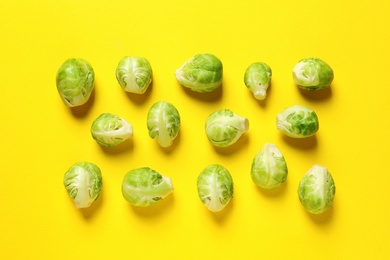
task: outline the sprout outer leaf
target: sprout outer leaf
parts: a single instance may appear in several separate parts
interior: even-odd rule
[[[197,181],[198,194],[201,201],[209,210],[213,212],[217,212],[223,210],[230,201],[233,196],[233,180],[228,170],[224,167],[218,164],[213,164],[206,167],[199,175]]]
[[[219,147],[226,147],[230,146],[236,142],[243,134],[249,130],[249,122],[247,118],[236,114],[232,111],[228,109],[223,109],[214,112],[210,114],[206,120],[205,125],[205,131],[208,139],[214,146]]]
[[[133,128],[131,124],[121,117],[117,115],[109,113],[104,113],[97,117],[93,122],[90,129],[92,137],[101,145],[105,147],[111,147],[116,146],[122,143],[133,136]]]
[[[82,59],[78,58],[72,58],[65,61],[60,67],[57,72],[56,81],[56,86],[61,98],[65,105],[69,107],[73,107],[80,106],[86,103],[89,99],[94,88],[94,71],[91,65],[86,61]]]
[[[318,90],[323,89],[329,87],[333,80],[334,76],[333,70],[327,63],[322,60],[318,58],[305,58],[297,63],[293,70],[293,78],[295,83],[301,88],[307,90]]]
[[[255,62],[250,65],[246,70],[244,76],[244,82],[247,88],[252,92],[254,97],[258,100],[263,100],[266,98],[267,90],[270,84],[272,75],[272,71],[270,67],[266,63],[260,62]]]
[[[123,90],[127,92],[139,94],[143,94],[148,88],[152,81],[153,77],[153,73],[152,68],[149,62],[146,58],[133,56],[124,56],[119,62],[117,66],[116,73],[116,77],[119,84]]]
[[[147,126],[149,135],[152,139],[156,139],[161,147],[168,147],[172,145],[173,141],[177,136],[179,132],[180,128],[180,116],[178,111],[175,106],[168,102],[164,101],[159,101],[154,103],[149,110],[147,117]]]
[[[173,187],[171,179],[162,175],[156,171],[148,167],[141,167],[129,171],[124,177],[122,184],[122,195],[131,205],[141,207],[147,207],[152,205],[163,199],[167,196],[173,191]]]
[[[193,91],[201,93],[210,92],[216,89],[221,86],[222,82],[223,72],[223,67],[222,63],[219,58],[212,54],[205,53],[203,54],[198,54],[192,57],[182,64],[175,72],[175,76],[178,82],[183,86]]]
[[[68,194],[74,202],[76,208],[87,208],[98,198],[102,188],[102,177],[100,169],[97,165],[89,162],[82,161],[74,164],[68,169],[64,176],[64,186]]]
[[[295,105],[287,108],[277,115],[276,119],[276,123],[277,129],[286,135],[290,137],[297,138],[303,138],[311,136],[315,134],[319,129],[319,123],[317,115],[313,110],[304,106],[300,105]]]
[[[326,167],[316,164],[304,175],[299,184],[298,191],[298,196],[300,201],[306,210],[314,214],[319,214],[324,212],[332,206],[336,190],[334,181],[332,175],[328,171]]]
[[[254,183],[261,187],[265,189],[272,189],[276,188],[280,186],[284,183],[286,179],[288,174],[288,170],[287,165],[285,159],[283,155],[280,151],[275,145],[270,143],[266,143],[262,148],[255,156],[252,161],[251,174],[252,179]]]

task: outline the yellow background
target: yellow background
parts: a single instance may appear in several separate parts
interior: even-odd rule
[[[281,1],[268,0],[260,1],[151,1],[97,0],[25,1],[2,1],[0,12],[1,151],[0,186],[0,259],[9,259],[180,259],[384,259],[390,255],[389,136],[389,117],[390,3],[384,0],[361,1],[311,0]],[[123,198],[121,192],[122,178],[127,171],[147,165],[172,179],[176,191],[158,205],[145,209],[133,208]],[[85,58],[95,69],[95,90],[90,101],[83,108],[69,109],[63,104],[57,92],[55,78],[57,70],[64,60],[73,57]],[[214,53],[224,64],[223,87],[213,93],[201,95],[186,90],[177,83],[173,73],[189,57],[202,52]],[[312,216],[305,211],[298,200],[296,189],[301,178],[315,162],[327,166],[337,184],[333,208],[321,216]],[[101,196],[89,209],[77,210],[63,188],[63,175],[72,164],[80,160],[92,161],[102,169],[103,187]],[[212,163],[223,164],[234,178],[235,196],[223,212],[213,214],[202,205],[197,195],[196,178],[202,169]],[[284,153],[289,169],[287,183],[275,192],[266,192],[256,187],[250,177],[250,168],[253,157],[267,141],[273,143]],[[250,130],[230,149],[214,149],[204,134],[204,120],[212,111],[228,108],[250,120]],[[168,100],[178,108],[182,122],[179,136],[171,148],[163,149],[147,135],[146,114],[151,105],[158,100]],[[302,140],[289,140],[276,130],[275,117],[283,108],[296,104],[306,105],[316,111],[320,120],[320,129],[315,137]],[[127,55],[144,56],[150,61],[154,73],[153,84],[143,96],[127,94],[121,90],[114,76],[119,59]],[[302,92],[294,85],[291,73],[293,67],[301,58],[317,56],[329,63],[336,76],[330,89],[317,93]],[[103,112],[117,113],[127,119],[134,127],[134,139],[119,147],[104,150],[92,138],[89,131],[92,121]],[[247,66],[254,61],[265,61],[273,70],[272,85],[264,102],[256,101],[243,83],[243,75]]]

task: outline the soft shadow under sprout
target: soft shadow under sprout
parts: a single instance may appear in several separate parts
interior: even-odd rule
[[[267,94],[266,98],[262,100],[258,100],[254,98],[252,93],[249,90],[248,94],[249,98],[255,100],[258,105],[263,108],[265,108],[267,105],[268,101],[270,98],[272,91],[272,84],[270,81],[270,83],[267,90]]]
[[[307,211],[303,208],[301,209],[304,210],[305,210],[308,217],[314,222],[319,225],[327,225],[331,223],[334,218],[334,210],[332,206],[331,208],[324,212],[320,214],[314,214]]]
[[[332,96],[332,90],[331,86],[324,89],[318,90],[307,90],[299,88],[298,89],[301,95],[306,99],[310,101],[324,101],[330,99]]]
[[[289,145],[293,147],[298,148],[302,150],[306,150],[315,149],[317,146],[317,137],[314,135],[309,137],[303,138],[295,138],[289,137],[283,134],[282,135],[282,136],[285,142]]]
[[[137,215],[142,218],[151,219],[155,218],[167,211],[169,208],[173,207],[174,203],[174,194],[172,193],[159,202],[146,207],[140,207],[136,206],[128,205],[131,210]]]
[[[246,133],[244,133],[235,143],[227,147],[218,147],[214,146],[211,144],[209,145],[212,145],[214,150],[219,154],[222,155],[231,155],[235,153],[237,153],[238,150],[242,149],[249,144],[249,135]]]
[[[210,92],[204,93],[195,92],[189,89],[178,84],[183,90],[187,95],[197,100],[199,100],[205,102],[215,102],[222,99],[223,93],[223,82],[222,85],[218,88]]]
[[[124,153],[132,151],[134,146],[134,143],[132,138],[128,139],[116,146],[112,147],[106,147],[99,145],[103,152],[108,155],[115,155]]]
[[[128,99],[129,99],[134,103],[135,103],[139,105],[144,104],[150,97],[152,92],[153,86],[154,85],[153,81],[152,81],[149,86],[147,90],[142,94],[140,94],[128,92],[123,91],[126,95]]]
[[[268,197],[269,198],[277,198],[281,196],[286,193],[288,182],[288,180],[286,180],[283,184],[276,188],[270,189],[265,189],[256,185],[255,185],[259,193],[260,193],[264,196]]]
[[[218,224],[222,225],[229,217],[229,215],[231,215],[233,211],[234,205],[234,197],[233,197],[223,210],[218,212],[212,212],[208,210],[210,212],[208,212],[217,224]],[[205,210],[207,210],[206,208]]]
[[[79,210],[86,221],[87,220],[88,220],[95,216],[96,216],[97,211],[102,207],[104,194],[104,190],[103,188],[99,196],[89,207],[85,208],[80,208]]]
[[[88,101],[84,104],[80,106],[72,107],[69,108],[72,114],[77,118],[82,118],[86,117],[88,113],[91,109],[95,100],[95,95],[96,90],[92,91],[91,95]]]
[[[181,138],[181,132],[179,131],[177,136],[176,137],[173,141],[171,145],[167,147],[163,147],[156,142],[156,144],[162,152],[166,154],[170,154],[175,151],[178,146],[179,146]]]

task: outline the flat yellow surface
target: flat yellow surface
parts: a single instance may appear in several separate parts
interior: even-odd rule
[[[390,88],[389,66],[390,54],[390,3],[383,0],[361,1],[270,1],[209,1],[143,1],[107,0],[25,1],[2,1],[0,15],[1,150],[0,185],[0,259],[153,259],[386,259],[390,254],[389,138]],[[121,195],[121,183],[126,171],[146,165],[173,179],[175,191],[158,205],[142,209],[131,207]],[[89,104],[77,109],[69,109],[62,102],[55,86],[56,71],[62,62],[71,57],[85,58],[95,69],[95,89]],[[212,93],[201,95],[186,90],[178,84],[173,73],[188,57],[205,52],[214,53],[224,64],[223,88]],[[297,186],[302,176],[315,163],[327,166],[337,184],[333,208],[321,216],[312,216],[304,210],[297,197]],[[63,175],[72,164],[81,160],[94,162],[101,168],[104,182],[101,196],[89,209],[77,210],[63,187]],[[234,180],[234,198],[222,212],[215,214],[208,211],[199,200],[195,181],[203,168],[212,163],[222,164],[229,170]],[[276,192],[266,192],[256,187],[249,176],[252,159],[266,141],[273,143],[284,153],[289,169],[288,181]],[[230,149],[216,149],[208,142],[204,130],[204,120],[210,113],[223,108],[228,108],[249,119],[251,129]],[[171,148],[165,150],[147,135],[146,115],[151,105],[158,100],[168,100],[178,108],[182,122],[179,136]],[[275,127],[275,117],[283,108],[296,104],[306,105],[316,111],[320,120],[320,130],[313,138],[294,140],[284,137]],[[125,55],[144,56],[150,61],[154,74],[152,87],[142,96],[126,94],[116,81],[115,71],[118,61]],[[301,92],[294,84],[291,73],[293,67],[300,59],[311,56],[319,57],[331,65],[335,74],[334,82],[328,90],[317,93]],[[119,147],[104,150],[93,140],[89,131],[92,121],[103,112],[117,113],[127,119],[134,127],[134,139]],[[243,83],[243,75],[247,66],[254,61],[265,61],[273,70],[272,85],[264,102],[256,101]]]

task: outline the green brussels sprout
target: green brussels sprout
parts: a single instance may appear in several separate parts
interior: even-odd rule
[[[264,100],[266,97],[266,92],[270,84],[272,75],[272,71],[270,67],[266,64],[261,62],[255,62],[250,65],[246,70],[244,76],[244,82],[247,88],[253,93],[254,97],[258,100]]]
[[[206,54],[198,54],[192,57],[182,64],[182,66],[175,71],[175,76],[178,82],[183,86],[192,90],[193,91],[202,93],[206,92],[210,92],[216,89],[221,86],[222,82],[223,72],[223,66],[221,61],[215,55],[204,53]]]
[[[306,58],[299,61],[296,65],[293,70],[293,78],[295,83],[301,88],[307,90],[318,90],[323,89],[329,87],[334,77],[333,71],[331,67],[327,63],[320,59],[316,58]]]
[[[299,183],[298,192],[299,200],[307,211],[314,214],[319,214],[324,212],[329,209],[332,205],[335,194],[335,184],[331,174],[329,173],[327,168],[323,166],[317,164],[311,167],[308,172],[304,176]]]
[[[319,127],[319,122],[316,113],[312,110],[304,106],[300,105],[295,105],[287,108],[277,115],[276,119],[276,123],[277,129],[286,135],[290,137],[297,138],[303,138],[308,137],[314,135],[318,131]]]
[[[89,162],[82,161],[74,164],[68,169],[64,176],[64,186],[68,194],[74,202],[76,208],[87,208],[98,198],[102,188],[102,177],[101,172],[98,166],[94,164]]]
[[[160,201],[173,192],[173,187],[171,179],[162,175],[154,170],[148,167],[143,167],[131,170],[125,175],[122,184],[122,195],[131,205],[141,207],[145,207],[150,206]]]
[[[159,101],[154,103],[150,109],[147,116],[147,127],[149,132],[149,136],[153,139],[156,139],[161,147],[168,147],[172,145],[173,141],[177,136],[179,132],[180,126],[180,116],[178,110],[172,104],[165,101]]]
[[[118,145],[133,136],[133,126],[120,116],[108,113],[103,113],[93,121],[90,130],[92,137],[101,145],[107,147],[112,147]]]
[[[92,92],[94,88],[94,71],[90,64],[86,61],[82,59],[78,58],[72,58],[65,61],[60,67],[57,72],[56,83],[57,89],[65,105],[69,107],[74,107],[82,105],[86,103],[89,99]]]
[[[270,143],[266,143],[262,148],[255,156],[252,161],[251,174],[252,179],[254,183],[261,187],[265,189],[272,189],[276,188],[280,186],[284,183],[286,179],[288,174],[288,170],[287,165],[285,159],[283,155],[280,151],[275,145]]]
[[[149,62],[146,58],[140,57],[131,56],[127,56],[122,58],[119,62],[117,66],[116,73],[116,77],[118,82],[123,90],[127,92],[139,94],[143,94],[147,89],[152,81],[153,74],[151,66]]]
[[[214,112],[210,114],[206,120],[205,127],[206,134],[208,139],[214,146],[219,147],[227,147],[233,144],[241,137],[243,133],[249,131],[249,122],[247,118],[238,115],[228,109],[223,109]]]
[[[217,212],[223,210],[230,201],[233,196],[233,180],[228,170],[224,167],[217,164],[213,164],[206,167],[199,175],[197,179],[197,185],[198,193],[199,197],[202,202],[209,210],[213,212]]]

